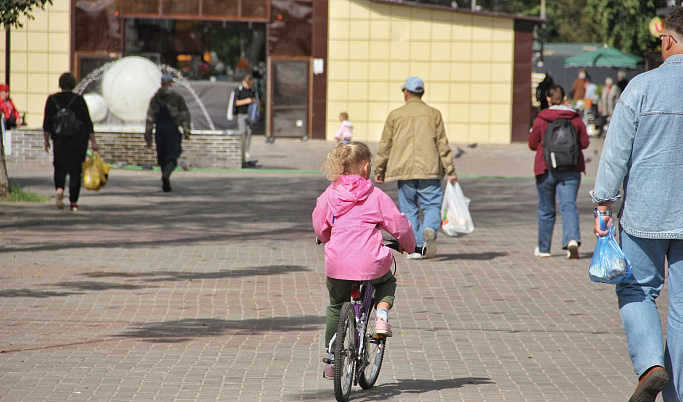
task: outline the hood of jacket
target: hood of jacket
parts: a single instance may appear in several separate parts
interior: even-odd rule
[[[572,118],[580,117],[579,113],[568,107],[563,105],[558,106],[553,106],[543,110],[539,113],[538,117],[546,121],[551,122],[561,118],[574,119]]]
[[[355,205],[360,202],[365,201],[372,192],[374,187],[371,181],[362,177],[355,175],[342,175],[332,185],[330,191],[327,192],[327,202],[330,209],[337,218],[345,214]]]
[[[169,97],[175,92],[168,86],[162,85],[158,90],[154,96],[157,101],[162,105],[166,104],[166,103],[169,99]]]

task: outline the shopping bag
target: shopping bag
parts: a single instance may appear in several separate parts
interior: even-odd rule
[[[441,210],[442,229],[447,235],[457,237],[473,232],[474,228],[473,222],[469,210],[470,199],[464,196],[461,187],[459,183],[453,184],[448,181],[444,195]]]
[[[103,161],[101,159],[99,152],[95,152],[90,158],[82,164],[83,176],[83,186],[89,190],[99,191],[108,181],[108,175],[111,167]]]
[[[597,242],[593,257],[590,264],[589,275],[591,281],[602,283],[615,284],[623,281],[630,277],[632,272],[632,266],[621,249],[614,236],[614,224],[609,229],[609,233],[603,236],[599,236]],[[599,217],[602,230],[606,230],[604,221],[601,215]]]

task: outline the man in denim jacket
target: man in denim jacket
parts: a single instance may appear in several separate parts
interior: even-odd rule
[[[594,230],[597,235],[606,235],[607,231],[601,230],[598,215],[603,215],[608,226],[612,225],[611,204],[621,197],[619,190],[622,185],[624,189],[623,200],[619,213],[621,247],[633,266],[633,276],[616,286],[616,291],[634,370],[641,379],[630,401],[654,401],[658,393],[663,390],[663,401],[683,401],[683,100],[683,8],[677,8],[667,16],[665,33],[661,36],[661,51],[664,63],[656,69],[642,74],[631,80],[615,108],[604,146],[595,183],[591,196],[598,205]],[[662,343],[662,333],[655,301],[663,287],[667,263],[669,272],[668,288],[669,304],[666,351]]]

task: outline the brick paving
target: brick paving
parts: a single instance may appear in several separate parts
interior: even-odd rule
[[[0,203],[0,401],[203,401],[216,400],[271,401],[334,400],[332,382],[321,378],[325,298],[323,249],[314,245],[309,213],[328,182],[316,172],[331,143],[280,139],[269,145],[256,136],[251,152],[260,168],[240,171],[178,171],[173,176],[173,193],[162,193],[158,172],[112,169],[109,183],[100,193],[83,190],[78,215],[56,209],[53,203]],[[460,239],[439,235],[437,258],[415,262],[397,256],[399,285],[396,306],[390,315],[395,336],[390,339],[378,383],[371,391],[354,387],[351,396],[354,401],[619,401],[628,399],[635,383],[612,286],[589,282],[587,272],[595,241],[591,233],[593,208],[587,196],[599,157],[599,141],[586,152],[593,158],[579,196],[583,242],[580,260],[567,260],[559,248],[560,224],[556,226],[551,258],[537,259],[532,254],[536,241],[536,191],[532,176],[533,153],[523,145],[466,147],[456,163],[465,194],[470,197],[475,232]],[[51,166],[9,164],[10,177],[27,186],[29,191],[52,195]],[[395,183],[380,187],[396,200]]]

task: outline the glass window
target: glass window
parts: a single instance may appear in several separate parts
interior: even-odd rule
[[[122,48],[122,25],[119,15],[119,10],[120,4],[119,0],[104,0],[99,2],[95,2],[87,0],[77,0],[75,6],[75,52],[121,52]]]
[[[242,0],[241,7],[242,5],[242,11],[241,16],[247,18],[260,18],[265,19],[267,16],[267,0]]]
[[[199,0],[163,0],[163,14],[166,15],[170,14],[179,15],[199,15]]]
[[[205,16],[214,16],[231,17],[238,18],[238,6],[239,0],[203,0],[202,13]],[[255,0],[249,0],[252,1],[257,1]]]
[[[123,10],[124,14],[145,14],[160,15],[160,8],[161,0],[123,0]]]

